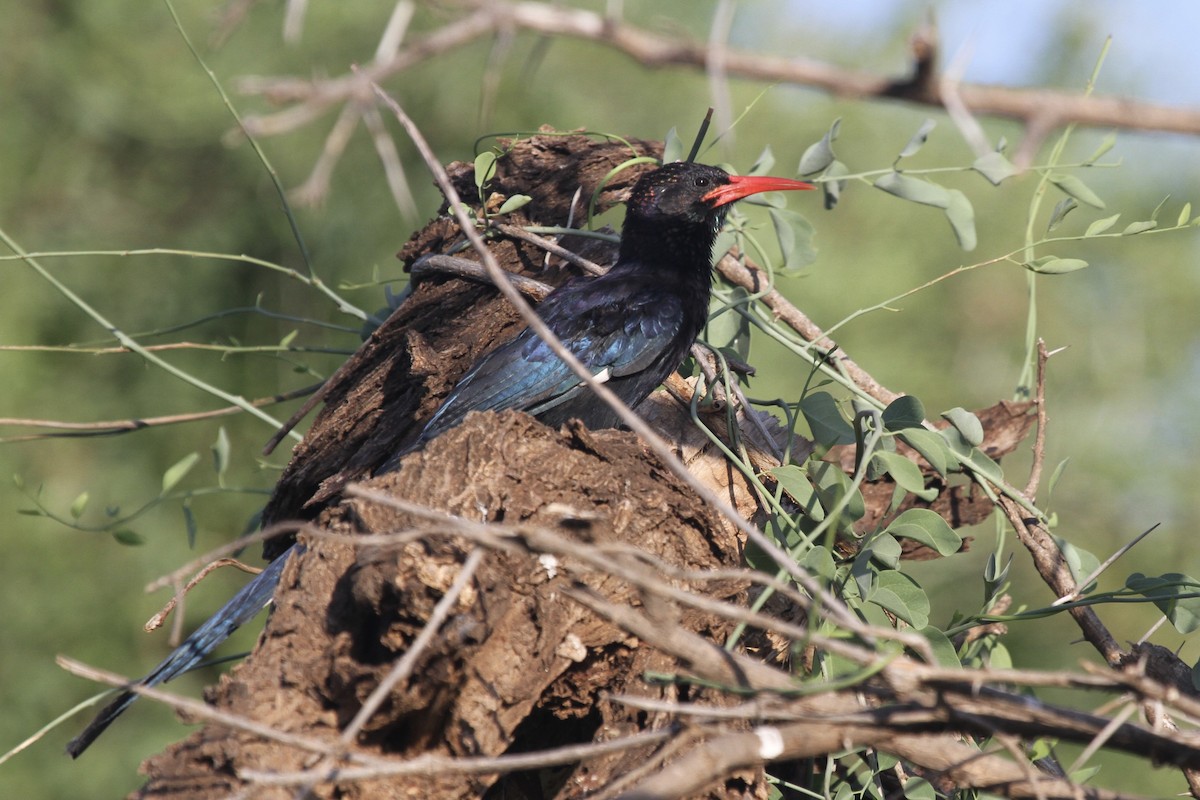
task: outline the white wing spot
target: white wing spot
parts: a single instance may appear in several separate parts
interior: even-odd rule
[[[770,726],[762,726],[755,729],[754,732],[759,741],[759,747],[758,754],[760,758],[769,761],[779,757],[784,751],[784,740],[777,727]]]
[[[611,376],[611,370],[607,367],[593,376],[595,381],[602,384],[610,380]]]

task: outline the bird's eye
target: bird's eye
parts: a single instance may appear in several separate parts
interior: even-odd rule
[[[703,188],[709,186],[710,182],[708,178],[704,177],[696,177],[694,183],[695,187]]]

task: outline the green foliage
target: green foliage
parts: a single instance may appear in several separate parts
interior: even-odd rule
[[[1186,397],[1197,292],[1185,269],[1194,240],[1162,236],[1200,225],[1188,201],[1168,216],[1161,184],[1195,185],[1185,169],[1149,180],[1143,169],[1102,162],[1118,140],[1087,141],[1072,164],[1067,143],[1021,174],[1000,146],[981,157],[964,156],[952,129],[897,108],[803,106],[768,95],[724,158],[765,172],[784,162],[818,182],[830,215],[773,200],[732,216],[730,240],[771,268],[777,289],[792,297],[883,381],[918,393],[952,425],[941,433],[926,427],[925,404],[909,394],[880,409],[743,290],[719,286],[708,340],[756,366],[753,389],[823,453],[834,447],[855,448],[855,476],[814,457],[759,473],[740,463],[774,505],[769,526],[808,570],[871,623],[920,632],[942,666],[1025,666],[1049,651],[1034,625],[1075,603],[1124,605],[1125,639],[1135,640],[1159,611],[1181,635],[1197,628],[1196,583],[1177,569],[1189,546],[1164,543],[1162,557],[1108,592],[1095,572],[1132,520],[1161,513],[1144,499],[1171,496],[1179,531],[1198,524],[1188,476],[1197,428],[1187,402],[1159,411],[1168,397]],[[5,443],[15,474],[4,557],[7,570],[5,740],[14,743],[87,689],[49,668],[53,653],[94,646],[109,667],[145,663],[147,646],[128,635],[138,585],[252,524],[284,457],[267,464],[254,456],[286,411],[265,412],[246,401],[327,377],[373,321],[381,284],[401,280],[392,255],[419,219],[398,220],[368,137],[352,137],[322,208],[291,204],[282,188],[301,185],[325,145],[328,124],[262,142],[271,159],[217,144],[234,123],[222,103],[251,114],[258,100],[217,95],[165,19],[119,2],[81,5],[67,16],[35,4],[14,5],[1,35],[23,76],[6,119],[0,225],[15,245],[45,251],[28,262],[10,258],[0,343],[46,346],[33,354],[5,354],[10,416],[64,420],[133,419],[229,405],[243,409],[239,417],[141,428],[136,436]],[[928,575],[899,558],[905,538],[949,556],[962,538],[932,511],[914,507],[863,531],[863,480],[892,479],[899,499],[932,495],[907,444],[938,474],[1002,496],[1023,479],[1019,464],[1001,466],[984,453],[978,419],[966,411],[1012,388],[1031,390],[1035,336],[1077,345],[1052,375],[1052,437],[1076,459],[1068,481],[1062,456],[1047,483],[1063,522],[1057,541],[1075,577],[1093,581],[1071,602],[1050,606],[1007,537],[976,566],[972,554],[954,556]],[[613,54],[598,53],[585,65],[567,48],[553,48],[530,88],[478,48],[432,62],[404,80],[405,99],[445,159],[474,157],[480,201],[501,150],[477,151],[476,93],[486,71],[500,76],[492,130],[582,122],[615,131],[660,131],[669,120],[691,120],[708,99],[705,77],[647,72]],[[279,47],[276,16],[259,14],[220,49],[198,50],[223,88],[243,74],[337,74],[373,53],[377,8],[339,9],[309,28],[302,48]],[[60,769],[59,741],[43,743],[1,768],[13,796],[69,796],[82,782],[111,797],[134,788],[136,761],[178,731],[166,713],[156,727],[126,726],[125,739],[75,771]],[[872,778],[888,761],[851,753],[841,760],[864,788],[838,780],[829,796],[882,796]],[[858,666],[824,659],[817,680],[856,679]],[[965,630],[992,620],[1011,624],[1011,636],[989,633],[956,646]],[[439,202],[426,180],[413,176],[422,216]],[[654,13],[695,23],[694,8],[675,3]],[[211,25],[198,11],[183,26],[205,42]],[[687,148],[672,127],[664,158],[682,158]],[[1019,610],[994,615],[995,601],[1011,590]],[[136,561],[109,540],[139,546],[154,565]],[[623,92],[581,91],[601,74]],[[934,796],[927,783],[909,781],[906,797]],[[1024,332],[1025,371],[1008,360]],[[529,200],[506,198],[493,215],[511,214]],[[967,267],[950,268],[975,249],[986,254]],[[1136,453],[1152,453],[1166,463],[1152,470]],[[197,468],[205,447],[212,452],[212,472]],[[1186,457],[1164,455],[1164,444],[1180,444]],[[1145,421],[1170,417],[1166,432]]]

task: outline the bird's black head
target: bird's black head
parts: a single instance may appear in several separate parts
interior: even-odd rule
[[[622,259],[674,260],[681,263],[703,262],[703,269],[707,271],[713,243],[730,204],[747,196],[761,192],[814,188],[810,184],[783,178],[731,175],[716,167],[690,162],[672,162],[645,174],[635,184],[628,200],[622,240]]]
[[[687,162],[672,162],[643,175],[634,186],[627,202],[627,215],[658,221],[662,224],[668,224],[670,219],[682,223],[718,222],[723,213],[719,210],[726,204],[715,205],[705,197],[717,188],[729,185],[731,176],[717,167]]]

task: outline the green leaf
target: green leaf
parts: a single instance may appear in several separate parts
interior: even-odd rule
[[[901,513],[885,530],[893,536],[915,540],[930,547],[943,556],[953,555],[961,549],[962,539],[940,515],[928,509],[914,508]]]
[[[1052,494],[1058,482],[1061,478],[1070,460],[1070,457],[1065,458],[1056,466],[1051,475],[1048,484],[1048,494]]]
[[[1003,470],[997,462],[978,448],[972,448],[967,455],[972,467],[977,474],[990,480],[995,483],[1000,484],[1004,482]]]
[[[514,194],[506,199],[501,205],[496,213],[502,215],[510,213],[518,209],[523,207],[532,201],[532,197],[524,194]]]
[[[996,670],[1006,670],[1013,668],[1013,662],[1011,654],[1005,646],[998,641],[993,641],[987,651],[987,658],[986,665],[990,668]]]
[[[1053,209],[1047,224],[1047,231],[1051,232],[1058,228],[1067,215],[1073,210],[1078,207],[1078,203],[1074,198],[1068,197],[1060,201]]]
[[[225,427],[220,425],[216,439],[211,446],[213,457],[214,470],[219,477],[224,475],[229,465],[230,447],[230,443]]]
[[[477,189],[482,193],[483,189],[486,184],[493,176],[497,160],[497,156],[492,150],[487,150],[477,155],[474,161],[474,179]]]
[[[980,157],[973,163],[972,168],[994,185],[998,185],[1004,180],[1017,174],[1019,170],[999,151],[993,151]]]
[[[1093,153],[1084,163],[1090,165],[1094,163],[1112,149],[1116,141],[1116,133],[1113,131],[1106,135],[1099,146]]]
[[[182,506],[182,510],[184,517],[186,534],[189,548],[194,548],[198,528],[195,517],[189,502],[185,501]]]
[[[921,428],[907,428],[899,437],[921,455],[935,471],[944,476],[948,475],[950,469],[957,469],[959,462],[958,458],[952,453],[945,439],[937,433]]]
[[[131,546],[141,546],[145,541],[143,537],[130,529],[123,528],[112,532],[113,538],[120,544]]]
[[[1095,573],[1100,563],[1096,556],[1089,552],[1075,546],[1065,539],[1059,536],[1051,534],[1064,558],[1075,581],[1079,583]],[[1094,583],[1080,588],[1080,592],[1086,592],[1094,587]]]
[[[922,403],[917,397],[910,395],[903,395],[892,401],[882,413],[882,418],[886,429],[895,432],[906,429],[919,428],[923,426],[926,413]]]
[[[895,569],[899,564],[902,553],[902,548],[899,542],[892,536],[886,533],[882,533],[872,538],[865,548],[871,559],[889,569]]]
[[[836,563],[831,553],[827,547],[820,545],[813,547],[798,563],[812,574],[827,581],[832,581],[836,576]]]
[[[841,513],[846,526],[856,520],[861,519],[865,512],[865,503],[860,492],[856,489],[847,498],[847,493],[851,491],[851,478],[845,474],[839,466],[826,462],[817,462],[809,472],[814,481],[818,497],[827,514],[846,499]]]
[[[682,160],[687,152],[683,142],[678,133],[676,127],[672,127],[667,133],[664,139],[664,145],[662,159],[664,164]]]
[[[1013,557],[1011,553],[1003,567],[999,567],[999,558],[997,552],[989,555],[984,571],[985,593],[984,602],[990,605],[995,598],[1006,588],[1006,583],[1013,561]]]
[[[166,470],[163,475],[162,480],[162,494],[166,494],[180,482],[195,465],[199,459],[199,453],[194,452],[189,454]]]
[[[918,466],[907,458],[898,454],[884,451],[874,453],[873,460],[883,471],[892,476],[897,485],[926,501],[932,501],[937,495],[937,488],[932,488],[927,490],[924,483],[924,476]]]
[[[930,603],[925,593],[913,579],[897,571],[889,570],[879,574],[867,601],[882,607],[917,629],[922,629],[928,626],[929,620]]]
[[[1104,209],[1106,206],[1102,199],[1091,190],[1084,182],[1074,175],[1060,174],[1051,174],[1048,179],[1062,191],[1080,202],[1099,209]]]
[[[816,261],[817,253],[813,243],[815,231],[811,223],[801,213],[785,208],[769,208],[769,213],[784,261],[784,270],[788,273],[793,273]]]
[[[1026,268],[1035,273],[1051,275],[1065,274],[1083,269],[1089,266],[1087,261],[1075,258],[1060,258],[1052,256],[1045,256],[1025,264]]]
[[[926,626],[918,632],[928,640],[938,665],[947,668],[956,669],[962,666],[956,649],[953,643],[942,630],[932,626]]]
[[[795,501],[798,506],[811,518],[818,522],[824,519],[825,515],[824,510],[817,499],[814,489],[805,471],[794,463],[773,468],[769,472],[775,479],[784,492]]]
[[[824,196],[824,207],[828,210],[834,208],[840,199],[840,194],[846,183],[842,178],[850,173],[848,167],[840,161],[836,160],[825,170],[822,176],[824,180],[819,184]]]
[[[984,442],[984,429],[978,417],[974,414],[960,407],[956,407],[942,413],[941,416],[957,429],[965,441],[976,448]]]
[[[709,344],[719,349],[729,349],[735,352],[741,360],[746,361],[749,355],[751,330],[750,319],[730,308],[726,308],[709,320],[706,329],[706,339]],[[750,293],[738,285],[730,290],[729,304],[745,303]]]
[[[839,118],[834,120],[829,129],[821,139],[806,149],[799,162],[798,173],[803,176],[813,175],[824,170],[834,162],[835,157],[832,145],[838,135],[841,119]]]
[[[1146,220],[1133,222],[1126,226],[1121,235],[1135,235],[1153,229],[1157,227],[1157,222],[1153,220]]]
[[[1168,573],[1155,577],[1148,577],[1140,573],[1133,573],[1126,581],[1126,587],[1152,600],[1155,605],[1181,634],[1189,634],[1200,629],[1200,597],[1186,597],[1200,592],[1200,584],[1188,575],[1180,573]]]
[[[754,176],[770,175],[775,163],[775,159],[772,149],[768,143],[764,148],[748,174]]]
[[[926,778],[913,776],[908,778],[905,783],[903,789],[905,800],[937,800],[938,795],[935,789],[932,785]]]
[[[852,427],[842,416],[832,396],[825,392],[819,391],[808,394],[800,401],[799,407],[808,424],[815,441],[827,447],[853,443],[855,439]]]
[[[1109,230],[1118,220],[1121,214],[1119,213],[1092,222],[1085,231],[1084,236],[1094,236]]]
[[[949,204],[943,211],[953,230],[959,245],[965,251],[971,251],[975,249],[977,241],[973,207],[966,195],[957,189],[948,190],[949,198]]]
[[[950,193],[946,188],[927,180],[919,179],[894,171],[877,179],[873,185],[880,190],[909,201],[944,209],[950,205]]]
[[[937,122],[932,119],[926,118],[917,131],[898,155],[897,160],[909,157],[917,153],[924,145],[927,141],[929,135],[936,126]]]
[[[1160,213],[1170,199],[1170,195],[1168,193],[1159,203],[1154,209],[1150,217],[1150,220],[1157,222]]]
[[[79,519],[82,515],[88,503],[89,497],[89,493],[85,491],[76,497],[69,507],[69,514],[74,519]]]
[[[1177,219],[1176,226],[1181,227],[1187,224],[1190,219],[1191,213],[1191,203],[1187,201],[1182,208]]]

